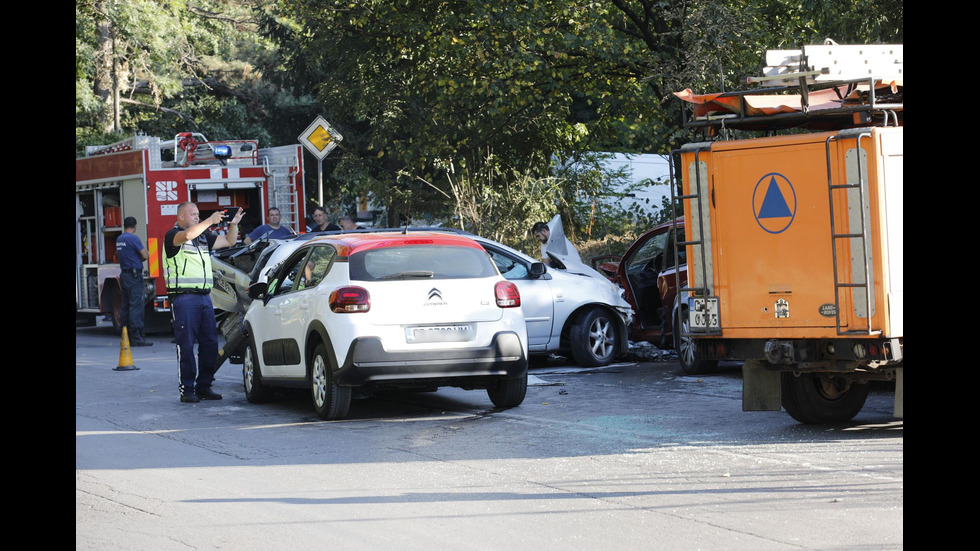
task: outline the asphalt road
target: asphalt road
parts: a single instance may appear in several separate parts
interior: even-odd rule
[[[225,400],[186,405],[178,401],[175,351],[167,336],[151,336],[155,346],[131,349],[138,371],[120,372],[120,340],[104,325],[76,330],[76,549],[121,550],[245,549],[536,550],[848,550],[867,551],[903,549],[903,422],[890,417],[894,389],[877,387],[854,422],[840,426],[802,426],[783,412],[741,412],[741,373],[736,363],[711,376],[683,377],[675,361],[623,362],[600,370],[570,367],[557,360],[532,370],[527,398],[521,407],[495,411],[485,392],[442,389],[435,393],[391,394],[354,401],[346,421],[319,421],[307,392],[282,393],[272,404],[252,405],[244,399],[239,366],[225,363],[214,386]]]

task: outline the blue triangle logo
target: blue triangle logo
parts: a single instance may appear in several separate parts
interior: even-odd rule
[[[758,218],[772,218],[791,217],[792,214],[776,182],[775,177],[771,177],[762,205],[758,213]]]

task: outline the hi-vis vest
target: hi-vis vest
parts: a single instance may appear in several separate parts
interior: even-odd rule
[[[167,292],[173,294],[191,291],[209,291],[213,286],[213,276],[207,236],[203,233],[196,238],[185,242],[181,245],[177,254],[172,257],[165,257],[166,279]]]

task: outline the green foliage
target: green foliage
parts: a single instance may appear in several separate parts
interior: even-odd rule
[[[577,242],[599,241],[608,235],[626,236],[669,217],[669,205],[660,205],[653,216],[620,205],[628,189],[621,173],[608,171],[596,151],[667,153],[695,136],[681,125],[681,102],[672,94],[687,87],[698,93],[738,89],[743,76],[760,73],[766,48],[797,48],[831,37],[839,43],[902,43],[904,6],[897,0],[877,0],[848,4],[792,0],[532,0],[194,0],[82,0],[76,3],[76,155],[88,144],[113,142],[138,131],[165,137],[193,129],[213,139],[252,138],[267,146],[291,143],[316,115],[322,115],[346,137],[323,163],[326,201],[338,211],[354,211],[359,197],[367,195],[388,214],[382,225],[395,225],[403,218],[450,224],[534,250],[529,224],[561,214],[570,238]],[[316,165],[307,163],[307,196],[316,197]]]

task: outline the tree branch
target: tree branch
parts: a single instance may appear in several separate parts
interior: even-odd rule
[[[182,120],[191,124],[198,130],[200,129],[191,116],[175,110],[146,103],[126,98],[120,98],[120,102],[134,105],[168,113],[173,114],[181,118]]]

